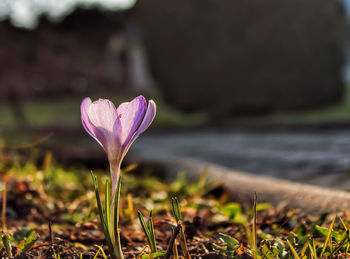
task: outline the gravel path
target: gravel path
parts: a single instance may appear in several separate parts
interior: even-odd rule
[[[244,133],[224,131],[214,131],[160,134],[156,135],[145,135],[136,141],[133,152],[147,152],[151,154],[170,154],[183,157],[197,158],[229,167],[236,170],[307,183],[350,190],[350,130],[343,130],[339,131],[329,131],[313,133]]]

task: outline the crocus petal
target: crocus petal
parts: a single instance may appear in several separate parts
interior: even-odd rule
[[[145,98],[142,96],[138,96],[130,102],[127,106],[125,111],[122,115],[120,119],[121,120],[122,134],[121,139],[123,147],[129,146],[128,145],[136,131],[139,127],[145,115],[146,109],[147,104]]]
[[[122,129],[120,117],[117,117],[114,123],[113,128],[113,135],[114,141],[118,144],[114,146],[119,150],[115,150],[114,153],[116,154],[118,153],[117,157],[120,157],[122,152],[121,147],[121,143]]]
[[[121,118],[122,114],[124,114],[129,103],[130,102],[126,102],[122,103],[118,106],[117,111],[119,117]]]
[[[137,139],[138,136],[142,133],[149,127],[153,120],[155,116],[156,112],[156,105],[154,101],[150,99],[147,110],[142,122],[139,127],[134,134],[130,140],[127,144],[123,149],[122,157],[124,157],[128,151],[133,142]]]
[[[120,120],[117,114],[117,110],[112,102],[108,100],[99,99],[99,100],[92,103],[89,108],[88,113],[89,119],[93,126],[93,130],[94,134],[99,141],[106,152],[110,160],[116,160],[120,158],[121,149],[120,134],[115,136],[114,132],[117,124],[120,124]]]
[[[156,113],[156,105],[154,101],[152,100],[151,99],[148,103],[148,105],[146,113],[142,122],[138,129],[137,128],[136,135],[139,135],[145,131],[150,125],[155,117]]]
[[[86,97],[87,98],[84,98],[81,104],[81,118],[82,124],[85,130],[101,145],[102,145],[100,141],[96,138],[96,136],[94,132],[94,126],[89,119],[88,114],[89,107],[91,104],[92,103],[90,98]]]
[[[99,100],[92,103],[89,108],[88,113],[89,118],[92,123],[95,127],[101,127],[107,130],[108,131],[112,132],[115,121],[117,117],[117,110],[112,102],[108,100],[104,99],[99,99]]]

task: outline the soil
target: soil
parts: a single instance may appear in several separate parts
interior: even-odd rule
[[[104,235],[100,227],[99,221],[96,217],[91,220],[75,224],[65,220],[63,216],[67,211],[64,207],[55,204],[56,208],[49,213],[42,210],[40,204],[48,201],[47,197],[43,196],[40,190],[36,190],[27,182],[21,182],[11,181],[8,187],[6,224],[8,233],[14,233],[25,227],[33,226],[41,238],[24,254],[16,254],[18,250],[14,246],[12,251],[16,258],[55,258],[55,253],[59,253],[61,258],[80,258],[81,253],[83,258],[93,258],[99,248],[94,245],[102,245],[107,255],[108,250],[105,244]],[[217,233],[223,233],[234,236],[240,236],[241,250],[241,258],[250,258],[246,248],[248,244],[245,227],[241,224],[235,224],[228,220],[217,222],[211,221],[215,215],[209,210],[204,209],[199,211],[188,208],[185,213],[184,227],[190,253],[192,258],[227,258],[214,253],[213,244],[220,244]],[[131,221],[121,217],[121,240],[124,254],[126,258],[136,258],[145,246],[146,240],[138,221]],[[171,229],[175,227],[173,218],[164,211],[154,217],[155,234],[158,248],[163,251],[167,249],[167,245],[171,237]],[[284,209],[271,209],[259,214],[257,223],[259,229],[266,230],[275,225],[283,226],[285,233],[291,231],[290,219],[291,215],[287,216],[286,213],[281,213]],[[204,195],[208,197],[224,191],[216,189],[211,192]],[[7,257],[4,247],[0,252],[0,256]],[[178,250],[181,255],[181,248],[178,244]],[[103,258],[101,252],[97,258]],[[27,199],[32,196],[32,200]]]

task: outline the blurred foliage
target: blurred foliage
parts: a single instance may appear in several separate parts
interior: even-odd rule
[[[38,127],[52,126],[67,127],[67,128],[80,126],[80,105],[82,98],[80,99],[71,97],[69,98],[63,98],[51,100],[52,99],[43,99],[29,100],[24,102],[22,107],[24,114],[31,126]],[[204,123],[207,119],[204,114],[186,114],[166,105],[165,103],[155,100],[157,104],[157,115],[153,124],[155,128],[164,128],[183,127],[200,125]],[[16,126],[16,120],[12,113],[10,106],[6,104],[0,104],[0,127],[12,127]],[[117,105],[118,104],[130,100],[124,97],[118,98],[108,97],[110,99]],[[92,100],[99,98],[99,97],[94,98],[92,96]],[[101,98],[107,98],[105,97],[100,97]]]
[[[267,123],[323,123],[350,121],[350,85],[347,85],[344,96],[341,102],[337,104],[328,106],[323,108],[314,109],[308,110],[310,111],[279,112],[263,116],[253,116],[249,118],[242,118],[243,121]]]

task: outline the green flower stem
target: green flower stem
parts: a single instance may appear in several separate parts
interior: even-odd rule
[[[112,259],[124,259],[121,247],[120,238],[120,233],[118,225],[119,221],[119,201],[121,181],[121,177],[119,177],[117,187],[116,185],[116,190],[112,190],[112,199],[109,199],[109,183],[110,182],[106,181],[106,189],[105,196],[106,194],[105,202],[105,206],[104,210],[101,202],[99,193],[97,180],[95,176],[91,173],[93,181],[95,192],[101,224],[102,225],[110,255]]]

